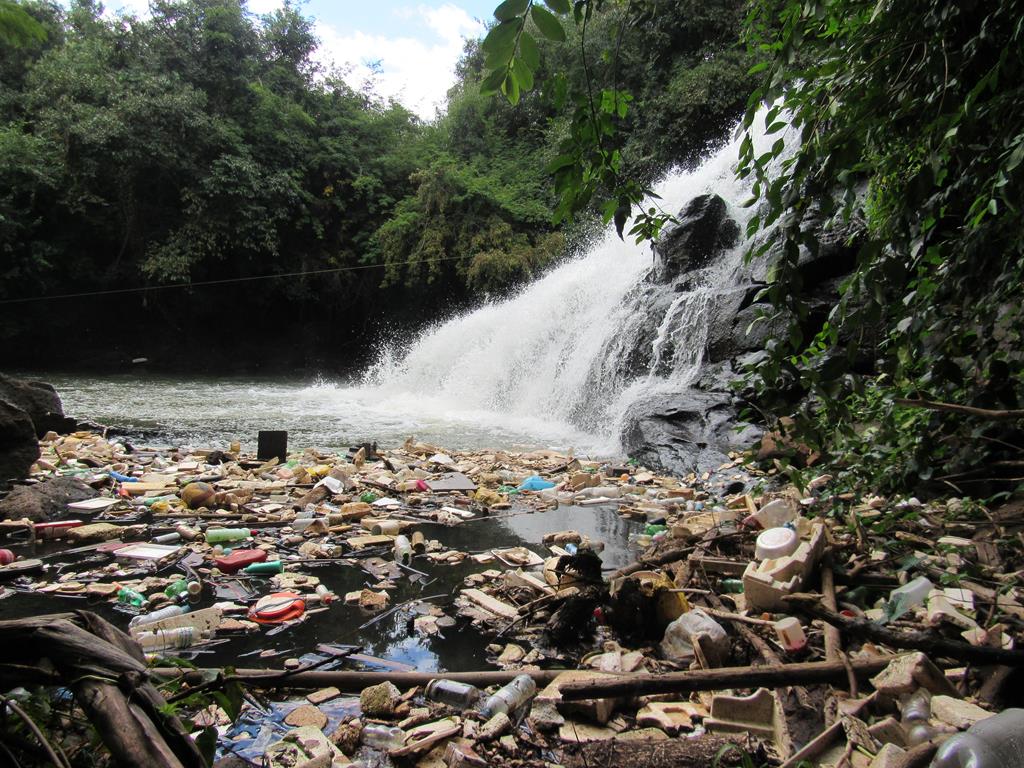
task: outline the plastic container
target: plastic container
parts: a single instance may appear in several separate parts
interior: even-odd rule
[[[137,616],[131,619],[129,623],[129,627],[136,627],[183,615],[190,610],[188,606],[172,605],[153,612]]]
[[[536,684],[530,675],[523,674],[516,677],[509,683],[490,696],[484,705],[481,711],[484,717],[489,718],[499,713],[504,713],[510,715],[530,701],[537,693]]]
[[[202,532],[184,525],[175,526],[175,531],[183,540],[190,541],[202,540],[204,538]]]
[[[803,649],[806,645],[807,641],[805,632],[799,620],[793,617],[786,617],[779,620],[774,623],[774,628],[781,643],[787,652],[795,652]]]
[[[890,620],[894,620],[912,609],[925,603],[930,592],[934,587],[931,581],[925,577],[921,576],[892,591],[889,596],[888,613]]]
[[[224,573],[231,574],[235,573],[241,569],[254,563],[259,563],[267,560],[267,553],[265,550],[253,549],[235,549],[228,555],[214,558],[215,567]]]
[[[479,689],[469,684],[445,679],[434,679],[426,686],[424,694],[427,699],[452,706],[466,709],[475,706],[482,695]]]
[[[380,724],[368,724],[363,727],[361,736],[363,744],[369,747],[382,750],[399,749],[405,745],[406,734],[401,728]]]
[[[394,546],[394,558],[396,562],[405,565],[410,565],[413,557],[413,551],[411,543],[407,537],[403,535],[399,535],[395,537]]]
[[[178,649],[189,647],[201,638],[201,633],[194,627],[178,627],[173,629],[161,630],[141,634],[136,638],[145,652]]]
[[[657,524],[649,524],[645,527],[644,532],[645,534],[653,536],[656,534],[663,532],[667,530],[665,525]]]
[[[12,563],[16,560],[16,557],[12,550],[6,549],[0,549],[0,566],[8,565]]]
[[[1024,754],[1024,709],[1012,708],[977,723],[964,732],[951,737],[938,750],[930,768],[1020,768]]]
[[[709,662],[718,667],[729,657],[731,645],[727,634],[720,624],[702,610],[694,609],[681,615],[669,624],[665,631],[664,637],[660,645],[661,652],[669,659],[686,660],[694,658],[693,638],[698,635],[701,639],[701,647],[709,657]]]
[[[906,735],[908,746],[915,746],[929,740],[937,732],[929,724],[929,718],[931,713],[930,694],[926,689],[922,688],[905,698],[901,706],[902,722]]]
[[[171,598],[175,598],[185,594],[196,596],[201,592],[202,587],[199,582],[194,580],[190,581],[186,579],[180,579],[167,587],[164,593]]]
[[[744,519],[745,524],[759,526],[764,529],[776,528],[794,520],[797,516],[797,511],[793,503],[785,499],[775,499],[764,506],[757,512]]]
[[[398,535],[401,529],[401,525],[399,521],[395,520],[382,520],[372,524],[371,529],[371,533],[375,535]]]
[[[251,575],[270,575],[279,574],[284,571],[284,562],[280,560],[275,560],[271,561],[267,561],[252,563],[246,566],[242,569],[244,573]]]
[[[774,527],[764,531],[757,537],[755,547],[755,557],[760,560],[775,559],[793,554],[799,546],[799,538],[793,529],[784,527]]]
[[[128,588],[122,587],[118,590],[117,597],[119,602],[137,607],[141,607],[148,604],[146,597],[138,591]]]
[[[252,532],[248,529],[240,528],[217,528],[213,529],[207,529],[205,533],[206,541],[211,544],[225,542],[238,541],[243,540],[251,536]]]

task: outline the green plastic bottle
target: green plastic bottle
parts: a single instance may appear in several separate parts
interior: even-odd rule
[[[141,607],[148,602],[144,595],[137,591],[126,587],[123,587],[118,590],[117,596],[119,602],[131,605],[135,607]]]
[[[280,560],[267,561],[251,564],[242,569],[244,573],[251,575],[268,575],[279,574],[284,571],[284,563]]]
[[[251,534],[250,529],[240,528],[217,528],[215,529],[207,529],[205,532],[206,541],[210,543],[227,542],[247,539]]]
[[[664,531],[667,530],[665,525],[655,524],[649,524],[644,528],[644,533],[651,536]]]

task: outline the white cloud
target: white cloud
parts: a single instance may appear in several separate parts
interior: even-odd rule
[[[283,7],[283,0],[248,0],[247,7],[250,12],[257,15],[263,15],[268,14],[282,7]]]
[[[419,7],[405,10],[402,15],[421,24],[434,35],[421,37],[392,37],[355,32],[342,34],[330,25],[318,22],[315,30],[321,42],[317,56],[323,64],[348,69],[344,79],[353,87],[360,88],[368,79],[372,80],[375,92],[384,97],[394,98],[426,120],[433,119],[436,108],[444,105],[446,91],[455,83],[454,67],[462,51],[464,37],[478,35],[482,30],[481,24],[461,8],[448,4],[438,8]],[[369,65],[379,62],[380,72],[375,74]]]

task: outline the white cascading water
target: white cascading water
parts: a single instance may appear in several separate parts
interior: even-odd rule
[[[586,254],[558,266],[511,297],[496,301],[423,331],[400,357],[385,351],[357,388],[343,388],[345,401],[357,400],[392,415],[408,414],[412,422],[459,422],[533,438],[540,444],[574,447],[581,453],[610,455],[618,452],[622,415],[635,399],[661,391],[677,391],[693,379],[700,366],[707,337],[708,311],[712,294],[732,284],[746,246],[743,242],[715,262],[694,274],[689,290],[676,294],[662,318],[651,318],[643,303],[645,280],[655,263],[649,245],[637,245],[610,232]],[[673,173],[656,187],[662,209],[674,214],[694,197],[714,191],[728,203],[728,214],[744,229],[751,212],[741,205],[750,196],[749,186],[735,178],[738,138],[720,149],[694,170]],[[623,365],[638,344],[649,345],[642,356],[647,370],[637,371]],[[768,140],[761,136],[754,144],[758,152],[765,150]]]

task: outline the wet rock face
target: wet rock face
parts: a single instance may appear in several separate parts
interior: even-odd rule
[[[738,410],[731,395],[719,392],[703,392],[692,388],[673,395],[661,395],[633,403],[626,415],[623,442],[629,454],[648,466],[659,467],[672,473],[681,475],[713,469],[728,461],[728,451],[746,448],[761,435],[756,427],[748,425],[737,433]]]
[[[670,280],[685,272],[706,266],[718,255],[736,245],[740,234],[739,227],[728,214],[726,200],[715,194],[707,194],[693,198],[677,216],[679,221],[665,232],[654,247],[658,260],[657,278],[662,281]]]
[[[31,466],[39,456],[39,447],[32,421],[26,412],[0,398],[0,488],[12,479],[20,479],[26,476]]]
[[[5,519],[19,520],[27,517],[34,522],[44,522],[67,513],[67,504],[95,497],[98,493],[80,479],[69,477],[58,477],[35,485],[15,487],[0,503],[0,520]],[[36,446],[36,457],[38,457],[38,446],[33,435],[33,442]]]

